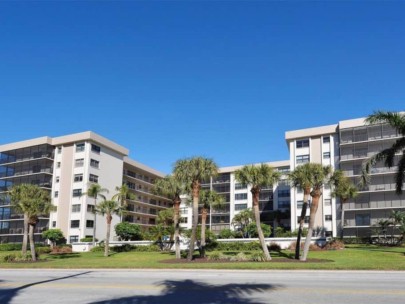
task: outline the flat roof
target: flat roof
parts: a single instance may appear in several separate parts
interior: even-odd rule
[[[275,168],[284,167],[290,166],[290,161],[288,160],[282,160],[284,161],[265,162],[264,163],[270,166]],[[219,173],[224,173],[233,172],[245,166],[246,165],[237,165],[239,166],[235,166],[221,167],[219,169]],[[254,165],[256,166],[262,164],[260,163],[255,163],[253,164],[246,164],[249,165]]]
[[[147,172],[153,174],[154,174],[159,177],[163,177],[167,175],[163,173],[148,166],[132,159],[126,156],[124,158],[124,167],[125,165],[126,164],[132,166]]]
[[[294,139],[301,138],[319,136],[327,134],[337,133],[338,124],[332,124],[334,125],[329,125],[325,126],[310,128],[303,129],[290,131],[286,131],[285,134],[285,138],[287,142]]]

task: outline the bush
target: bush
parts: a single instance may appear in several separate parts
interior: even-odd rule
[[[251,255],[251,261],[260,262],[265,262],[266,260],[266,258],[263,252],[256,252]]]
[[[132,246],[131,252],[159,252],[161,251],[159,246],[154,244],[153,245],[141,246]]]
[[[40,248],[36,248],[37,255],[38,254],[46,254],[51,252],[51,248],[49,247],[38,247]]]
[[[221,230],[218,236],[218,238],[222,239],[226,239],[233,238],[234,236],[234,232],[230,229],[223,229],[225,230]]]
[[[97,246],[92,248],[91,247],[90,252],[104,252],[104,246]]]
[[[271,242],[273,243],[269,243],[271,244],[267,246],[269,251],[273,251],[280,252],[281,250],[280,244],[279,246],[277,243]]]
[[[229,260],[233,261],[237,261],[241,262],[244,261],[248,261],[249,259],[245,254],[241,252],[242,253],[239,253],[235,256],[231,257],[231,259]]]
[[[370,244],[372,243],[372,239],[369,237],[358,238],[354,237],[356,238],[343,238],[342,240],[344,244]]]
[[[129,244],[123,244],[125,245],[118,246],[114,246],[110,248],[112,251],[117,252],[128,252],[133,250],[135,246],[133,246]]]
[[[0,244],[0,251],[21,251],[22,249],[22,244],[20,243],[7,243],[5,244]],[[44,245],[43,243],[37,243],[39,244],[35,244],[35,248],[48,247],[48,245]],[[29,249],[29,243],[28,245],[28,251]]]
[[[226,256],[219,252],[214,252],[208,256],[208,260],[213,261],[229,260],[229,257]]]
[[[118,237],[122,240],[127,241],[132,240],[130,241],[141,240],[143,239],[141,227],[137,224],[132,224],[128,222],[123,222],[116,225],[115,226],[115,231]]]
[[[56,246],[52,249],[51,254],[59,254],[72,253],[72,248],[68,246]]]
[[[3,261],[8,263],[17,262],[31,262],[32,260],[31,253],[29,252],[26,253],[28,254],[15,253],[9,254],[3,257]],[[36,255],[37,259],[39,256],[37,253]]]
[[[316,244],[310,244],[309,251],[318,251],[323,249]],[[289,250],[294,251],[295,251],[296,246],[296,242],[292,242],[289,247]],[[305,249],[304,248],[304,242],[302,242],[301,245],[301,250]]]
[[[84,238],[82,238],[81,237],[80,242],[93,242],[93,238],[92,236],[88,236]],[[96,242],[98,242],[98,240],[96,237]]]
[[[261,250],[261,246],[259,242],[254,241],[254,242],[245,243],[243,242],[218,242],[216,247],[215,248],[216,250],[221,251],[250,251]]]

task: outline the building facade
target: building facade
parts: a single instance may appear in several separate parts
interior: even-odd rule
[[[250,187],[242,185],[235,178],[235,171],[242,168],[244,166],[234,166],[232,167],[225,167],[219,168],[219,174],[208,181],[202,184],[202,189],[213,190],[220,194],[224,197],[224,202],[221,207],[215,208],[210,208],[209,215],[207,219],[207,227],[213,232],[217,234],[222,230],[227,229],[235,230],[239,228],[232,224],[233,217],[244,209],[252,208],[252,195],[250,191]],[[282,177],[280,181],[274,185],[270,185],[262,189],[259,200],[261,222],[276,227],[281,226],[288,230],[290,229],[290,187],[285,174],[289,172],[289,161],[279,161],[266,163],[282,173]],[[192,224],[192,209],[184,203],[181,204],[181,225],[183,228],[190,229]]]
[[[43,230],[48,228],[57,228],[61,229],[69,243],[76,242],[85,237],[92,237],[96,228],[96,239],[104,239],[106,232],[106,221],[103,216],[94,214],[95,200],[85,194],[92,183],[97,183],[107,190],[105,195],[108,200],[117,192],[116,188],[126,183],[134,194],[136,198],[130,202],[128,207],[130,212],[127,217],[128,221],[139,224],[145,229],[155,224],[158,210],[170,207],[170,203],[166,198],[156,198],[151,192],[151,188],[155,179],[163,177],[163,174],[127,157],[128,153],[127,149],[111,141],[92,132],[84,132],[76,134],[53,138],[46,137],[0,146],[0,191],[5,192],[11,186],[23,183],[35,184],[49,191],[56,211],[47,216],[40,217],[40,221],[35,230],[35,237],[39,242]],[[0,242],[22,242],[23,220],[22,215],[14,213],[6,195],[0,202]],[[115,215],[112,222],[113,226],[120,221],[120,217]],[[112,239],[116,236],[112,230]]]

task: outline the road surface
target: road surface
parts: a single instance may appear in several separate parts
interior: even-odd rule
[[[286,271],[282,270],[250,271],[206,270],[42,270],[10,270],[0,269],[0,304],[15,303],[33,304],[52,303],[123,303],[146,304],[208,304],[212,303],[237,304],[285,303],[310,304],[324,303],[331,304],[371,304],[378,303],[401,304],[405,303],[405,272],[349,271]]]

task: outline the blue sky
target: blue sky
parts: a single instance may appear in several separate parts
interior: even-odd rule
[[[0,98],[2,125],[0,144],[48,135],[53,136],[92,130],[130,149],[130,157],[166,173],[170,172],[173,163],[180,158],[196,155],[211,157],[221,166],[225,166],[288,159],[288,151],[284,139],[285,131],[336,123],[340,120],[366,116],[378,109],[397,111],[405,108],[405,2],[378,1],[323,1],[190,1],[56,1],[0,2]]]

